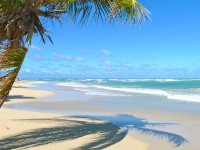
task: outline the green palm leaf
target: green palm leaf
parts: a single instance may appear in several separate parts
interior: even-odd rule
[[[82,25],[88,22],[94,23],[98,23],[99,20],[105,23],[111,23],[119,22],[124,23],[129,22],[134,23],[138,21],[140,25],[145,19],[150,19],[150,13],[148,10],[135,0],[0,0],[0,47],[2,44],[3,48],[0,51],[0,108],[7,97],[12,86],[24,60],[27,49],[25,45],[30,45],[34,34],[39,34],[43,42],[45,43],[47,37],[53,44],[53,42],[47,31],[44,27],[44,22],[42,22],[43,18],[52,20],[52,21],[56,20],[60,21],[60,18],[64,17],[71,23],[77,23]]]
[[[27,49],[23,47],[19,47],[13,46],[15,47],[9,46],[11,47],[4,48],[0,50],[0,72],[1,70],[0,79],[0,107],[1,107],[4,101],[9,93],[10,90],[21,67],[27,51]]]

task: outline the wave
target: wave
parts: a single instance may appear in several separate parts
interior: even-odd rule
[[[190,81],[200,81],[200,79],[108,79],[108,81],[112,81],[127,82],[143,82],[154,81],[157,82],[155,81],[160,82],[175,82]]]
[[[185,80],[175,79],[155,79],[155,81],[160,82],[178,82],[183,81]]]
[[[167,96],[168,99],[177,100],[183,101],[194,102],[200,102],[200,95],[191,94],[185,95],[187,94],[183,95],[185,94],[180,95],[182,94],[171,94]]]
[[[167,95],[167,92],[162,90],[149,89],[135,88],[118,88],[106,86],[92,86],[92,87],[100,89],[110,90],[115,91],[125,92],[136,93],[146,94],[161,95]]]
[[[84,93],[88,95],[99,96],[105,96],[118,97],[125,97],[129,96],[129,97],[133,95],[121,94],[110,92],[104,92],[94,91],[96,92],[92,91],[88,91]]]
[[[86,88],[90,87],[87,85],[81,84],[74,82],[69,82],[67,83],[58,83],[55,85],[60,86],[61,86],[73,88]]]
[[[160,82],[185,82],[196,81],[200,81],[200,79],[155,79],[155,81]]]
[[[128,87],[130,88],[120,87],[103,86],[99,85],[90,85],[82,84],[74,82],[69,82],[71,83],[59,83],[55,85],[62,86],[72,88],[76,90],[82,91],[86,94],[90,95],[109,96],[133,96],[135,93],[140,94],[147,94],[152,95],[163,96],[167,98],[167,99],[184,101],[193,102],[200,102],[200,94],[196,94],[186,93],[184,91],[180,92],[176,92],[168,90],[153,89],[143,88],[134,88]]]
[[[108,79],[108,81],[112,81],[121,82],[140,82],[151,81],[155,81],[155,79]]]
[[[135,93],[146,94],[154,95],[163,96],[167,97],[167,99],[178,100],[192,102],[200,102],[200,95],[198,94],[185,94],[181,93],[177,94],[175,93],[171,93],[168,91],[153,89],[148,89],[132,88],[117,88],[102,86],[94,86],[94,87],[102,89],[118,91],[125,92]]]

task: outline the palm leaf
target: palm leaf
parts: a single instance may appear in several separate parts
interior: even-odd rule
[[[27,49],[23,47],[18,47],[18,48],[10,46],[10,47],[5,48],[0,51],[0,88],[0,107],[2,106],[5,100],[9,93],[14,82],[21,67],[27,51]]]
[[[50,19],[53,23],[55,19],[60,21],[60,18],[65,17],[69,22],[78,23],[82,25],[88,22],[96,23],[100,20],[104,23],[111,23],[120,22],[124,23],[128,22],[135,23],[136,19],[140,24],[145,20],[145,18],[149,19],[150,14],[148,10],[135,0],[0,0],[0,45],[3,45],[3,48],[0,52],[0,108],[3,103],[9,92],[20,69],[26,53],[27,49],[24,45],[30,45],[32,38],[35,34],[39,34],[44,44],[47,37],[53,44],[53,42],[47,31],[44,26],[45,22],[42,22],[43,18]]]
[[[149,14],[150,16],[150,12],[144,7],[139,3],[137,1],[129,0],[90,0],[92,1],[84,0],[56,0],[58,1],[54,1],[54,3],[46,4],[45,7],[48,11],[60,10],[64,11],[68,21],[73,22],[77,22],[83,24],[87,22],[88,21],[94,22],[98,22],[99,19],[104,22],[106,21],[113,22],[111,23],[122,21],[120,22],[125,23],[129,21],[134,22],[136,18],[140,24],[145,18],[150,19]]]

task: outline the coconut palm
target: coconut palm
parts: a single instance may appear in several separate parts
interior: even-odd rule
[[[118,22],[126,23],[127,22],[134,23],[137,21],[140,25],[145,19],[145,18],[149,19],[149,14],[148,10],[135,0],[1,0],[0,3],[0,108],[4,102],[8,95],[21,67],[29,46],[30,46],[31,42],[33,36],[39,34],[44,44],[47,38],[52,42],[51,38],[44,27],[44,25],[49,19],[53,22],[56,20],[60,21],[63,17],[64,18],[71,23],[77,23],[82,25],[88,23],[96,23],[100,20],[104,23],[112,24]]]

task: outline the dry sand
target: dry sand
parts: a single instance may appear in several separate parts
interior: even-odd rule
[[[1,118],[0,127],[0,150],[8,149],[20,149],[43,150],[62,150],[81,149],[85,150],[94,149],[117,150],[194,150],[200,150],[200,131],[198,130],[200,125],[200,120],[199,116],[190,116],[178,114],[169,115],[160,113],[156,114],[145,112],[141,113],[137,112],[129,112],[129,114],[136,116],[147,118],[149,122],[177,122],[180,124],[168,126],[145,126],[149,129],[180,135],[186,138],[190,142],[178,147],[176,147],[166,139],[159,136],[153,136],[139,132],[140,130],[133,129],[129,130],[127,134],[125,130],[107,122],[86,118],[65,116],[54,114],[34,112],[14,109],[6,108],[2,108],[0,111],[0,120]],[[7,104],[18,103],[42,100],[43,97],[52,96],[55,94],[49,91],[35,90],[31,89],[31,86],[34,86],[36,82],[20,81],[15,84],[10,96],[11,100],[7,102]]]
[[[0,150],[9,149],[48,150],[55,150],[86,149],[106,149],[110,150],[115,149],[115,150],[120,149],[130,149],[130,145],[134,144],[137,150],[146,150],[148,145],[127,135],[125,131],[109,123],[102,121],[87,118],[75,117],[68,117],[55,114],[42,113],[20,110],[12,109],[3,107],[0,111],[0,120],[1,118],[0,127]],[[30,82],[20,81],[15,84],[10,94],[12,100],[6,103],[18,103],[30,101],[34,101],[40,98],[47,96],[52,96],[54,93],[47,91],[36,90],[32,90],[29,88],[37,82]]]

